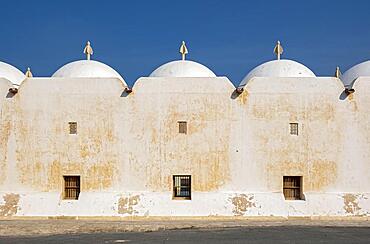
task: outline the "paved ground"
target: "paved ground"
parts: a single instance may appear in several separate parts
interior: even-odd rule
[[[19,237],[15,236],[5,237],[0,237],[0,243],[8,244],[27,243],[34,244],[45,243],[126,243],[174,243],[178,244],[185,243],[200,243],[204,244],[233,243],[272,243],[276,244],[281,243],[333,243],[337,244],[344,243],[370,243],[370,227],[335,227],[313,226],[301,226],[291,225],[289,226],[242,227],[235,228],[209,229],[168,230],[152,232],[136,232],[114,233],[69,234],[45,236],[28,236]]]

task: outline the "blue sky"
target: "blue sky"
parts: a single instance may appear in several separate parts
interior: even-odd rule
[[[14,65],[23,71],[30,65],[35,76],[50,76],[62,65],[73,60],[84,59],[82,51],[87,40],[91,40],[94,51],[93,59],[101,61],[111,66],[119,72],[130,86],[139,76],[147,76],[157,67],[166,62],[180,58],[178,50],[182,40],[186,40],[189,51],[188,58],[207,65],[219,76],[228,76],[236,85],[256,65],[275,58],[272,51],[276,40],[280,40],[285,50],[283,58],[292,59],[303,63],[320,76],[333,75],[337,64],[341,67],[342,72],[355,64],[370,59],[370,1],[313,0],[307,1],[265,1],[227,0],[199,1],[188,0],[178,1],[150,0],[122,1],[67,1],[28,1],[0,1],[0,60]]]

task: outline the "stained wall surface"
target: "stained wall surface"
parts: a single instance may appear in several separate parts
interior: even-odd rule
[[[370,108],[370,77],[360,77],[354,84],[355,93],[347,95],[340,80],[326,77],[298,78],[252,78],[239,95],[227,77],[204,78],[144,77],[136,81],[131,93],[125,92],[122,81],[112,78],[27,78],[20,87],[17,94],[10,96],[8,90],[12,85],[0,78],[1,138],[0,153],[0,217],[19,216],[262,216],[370,216],[370,128],[368,124]],[[302,176],[304,200],[286,201],[283,195],[283,176]],[[173,175],[192,175],[192,200],[173,200]],[[63,176],[81,176],[81,193],[78,200],[63,200],[64,185]],[[77,135],[69,135],[69,122],[77,122]],[[298,135],[290,135],[289,123],[298,123]],[[181,134],[178,127],[180,121],[187,121],[187,134]]]

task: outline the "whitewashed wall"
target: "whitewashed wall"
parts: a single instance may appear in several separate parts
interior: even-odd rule
[[[246,86],[243,93],[239,95],[234,92],[235,88],[226,77],[211,78],[141,78],[135,83],[132,94],[125,93],[123,84],[117,79],[79,78],[30,78],[23,82],[15,96],[6,98],[10,83],[0,79],[1,131],[0,160],[0,216],[235,216],[368,216],[370,212],[370,129],[369,125],[370,95],[370,78],[359,78],[354,85],[356,92],[348,97],[343,93],[344,88],[340,80],[333,78],[254,78]],[[283,175],[299,175],[303,177],[304,201],[285,201],[282,192],[282,179]],[[173,174],[192,174],[192,200],[172,200],[172,178]],[[81,175],[81,193],[78,201],[63,200],[63,175]],[[76,121],[78,125],[78,135],[68,135],[68,121]],[[299,122],[299,136],[293,136],[289,134],[289,122]],[[178,121],[188,121],[188,133],[184,135],[178,133]]]

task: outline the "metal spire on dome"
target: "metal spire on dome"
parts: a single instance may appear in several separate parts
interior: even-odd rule
[[[90,60],[91,55],[93,55],[93,50],[91,46],[89,41],[87,41],[86,45],[83,51],[86,56],[87,60]]]
[[[186,46],[185,41],[182,41],[182,44],[180,48],[180,51],[179,51],[182,55],[182,60],[186,60],[185,59],[186,54],[188,54],[188,50]]]
[[[334,76],[334,77],[339,78],[341,78],[341,74],[342,76],[339,66],[337,66],[336,69]]]
[[[277,60],[280,60],[280,57],[283,52],[284,51],[282,46],[281,45],[279,40],[278,40],[276,45],[275,45],[273,53],[274,52],[277,56]]]
[[[28,67],[26,73],[25,71],[25,76],[28,78],[33,77],[33,75],[31,71],[30,67]]]

